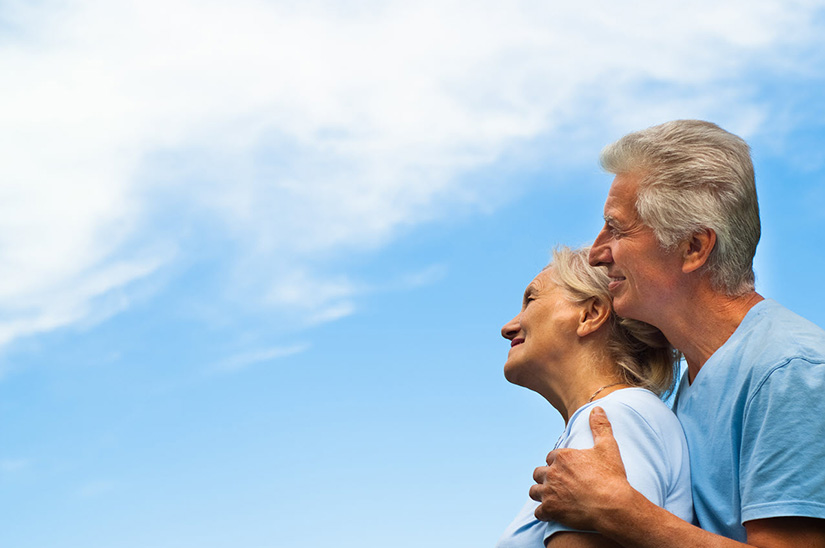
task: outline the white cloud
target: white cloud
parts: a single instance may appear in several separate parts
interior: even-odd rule
[[[110,494],[116,490],[118,486],[116,483],[108,480],[93,480],[81,485],[78,489],[76,494],[80,498],[95,498]]]
[[[310,272],[296,270],[278,277],[271,289],[262,299],[268,304],[284,308],[306,318],[306,323],[311,325],[335,320],[352,314],[355,309],[353,298],[366,290],[345,279],[317,278]]]
[[[299,344],[290,346],[265,348],[236,355],[226,359],[215,365],[211,369],[212,372],[235,372],[256,364],[268,362],[301,353],[307,350],[309,346],[305,344]]]
[[[20,336],[47,331],[92,318],[103,319],[126,308],[130,300],[122,295],[119,299],[110,292],[148,275],[155,271],[158,265],[154,262],[136,262],[119,262],[76,274],[68,273],[65,279],[53,284],[41,284],[35,287],[36,291],[22,292],[18,295],[9,295],[3,302],[7,315],[12,317],[0,323],[0,346]]]
[[[26,459],[0,459],[0,473],[5,474],[12,474],[17,473],[30,467],[30,462]]]
[[[5,79],[0,94],[0,306],[0,345],[20,336],[78,322],[94,314],[94,299],[157,271],[172,255],[153,251],[158,241],[179,237],[154,231],[150,219],[160,202],[183,215],[209,218],[238,241],[254,271],[268,271],[251,280],[276,305],[312,291],[326,296],[305,312],[319,322],[351,313],[355,288],[330,262],[348,251],[376,249],[390,241],[399,229],[442,215],[450,202],[479,199],[484,190],[459,181],[462,174],[492,163],[518,145],[574,128],[588,138],[588,127],[627,129],[686,114],[724,119],[729,128],[747,133],[760,125],[765,112],[736,77],[770,61],[773,53],[818,36],[812,22],[820,2],[718,2],[706,0],[678,6],[649,1],[626,4],[596,0],[573,4],[444,1],[404,2],[301,2],[157,0],[3,2],[0,19],[10,31],[0,44],[0,66]],[[564,147],[558,156],[576,156]]]

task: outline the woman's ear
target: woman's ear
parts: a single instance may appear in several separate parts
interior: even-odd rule
[[[716,235],[714,230],[706,228],[695,233],[686,241],[682,244],[683,254],[683,263],[682,270],[685,274],[696,271],[706,263],[711,252],[715,246],[716,240]]]
[[[606,323],[610,316],[611,311],[608,303],[595,297],[592,297],[583,303],[576,332],[579,337],[584,337],[597,331]]]

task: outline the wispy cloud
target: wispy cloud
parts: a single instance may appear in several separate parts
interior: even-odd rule
[[[210,370],[212,373],[221,373],[235,372],[257,364],[269,362],[282,358],[301,353],[308,349],[310,345],[304,344],[299,344],[290,346],[266,348],[240,354],[228,358],[214,365]]]
[[[427,267],[419,271],[409,273],[402,278],[394,288],[407,288],[418,287],[431,284],[443,278],[447,272],[447,266],[440,264],[435,264]]]
[[[0,473],[5,474],[11,474],[19,472],[30,467],[30,461],[26,459],[17,459],[0,459]]]
[[[0,68],[5,76],[0,95],[0,271],[0,343],[90,318],[100,297],[156,272],[177,255],[155,251],[162,241],[187,253],[181,233],[159,231],[153,224],[160,209],[189,218],[182,225],[207,221],[240,249],[238,275],[272,306],[288,305],[313,292],[327,297],[303,311],[309,322],[335,319],[355,310],[353,282],[335,259],[349,252],[369,252],[389,243],[401,229],[447,214],[451,203],[480,200],[486,189],[463,182],[461,175],[490,164],[533,139],[590,138],[587,120],[602,128],[635,127],[686,114],[724,119],[729,128],[746,134],[759,128],[765,109],[735,76],[758,69],[797,70],[771,55],[819,38],[813,15],[821,3],[804,1],[716,2],[706,0],[681,7],[646,1],[630,13],[614,2],[592,0],[573,6],[524,1],[508,4],[456,1],[364,2],[345,8],[334,2],[196,2],[192,0],[78,0],[66,2],[5,2],[0,10],[8,34],[0,43]]]
[[[94,480],[80,486],[77,492],[77,496],[81,498],[94,498],[106,495],[116,490],[118,486],[115,482],[107,480]]]
[[[104,265],[49,283],[37,284],[15,295],[9,295],[2,300],[6,318],[0,324],[0,346],[19,336],[48,331],[56,328],[91,319],[103,319],[128,307],[130,299],[124,295],[116,296],[112,292],[153,273],[161,265],[157,257],[149,260],[120,261]]]

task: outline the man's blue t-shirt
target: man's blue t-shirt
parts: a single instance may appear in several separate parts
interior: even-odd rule
[[[597,405],[603,408],[609,420],[621,454],[630,484],[653,502],[690,522],[693,517],[691,500],[690,473],[686,441],[679,422],[671,410],[654,394],[642,388],[627,388],[613,392],[602,398],[579,408],[571,417],[556,447],[583,449],[593,448],[593,438],[589,423],[590,410]],[[539,503],[529,500],[498,541],[497,548],[544,548],[546,539],[558,532],[574,530],[556,522],[541,522],[533,515]]]
[[[683,377],[674,407],[683,426],[689,447],[695,512],[700,528],[743,542],[747,539],[744,522],[757,519],[788,516],[801,516],[825,519],[825,331],[771,300],[764,300],[753,307],[733,334],[706,362],[690,385]]]

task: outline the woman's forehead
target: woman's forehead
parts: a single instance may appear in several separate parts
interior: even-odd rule
[[[549,265],[537,274],[527,287],[525,292],[535,292],[547,290],[557,286],[552,277],[552,265]]]

